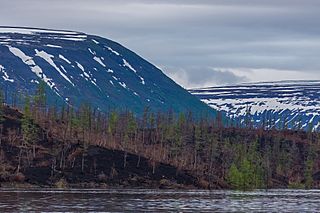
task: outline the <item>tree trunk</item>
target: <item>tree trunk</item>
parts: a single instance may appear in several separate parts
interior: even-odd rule
[[[124,168],[126,168],[127,154],[127,152],[125,152],[124,157]]]
[[[0,147],[2,145],[2,141],[3,131],[3,126],[1,123],[0,130]]]
[[[137,167],[141,166],[140,165],[141,156],[139,154],[138,157]]]
[[[84,160],[85,157],[83,152],[82,157],[81,170],[83,173],[84,171],[84,162],[85,158]]]
[[[36,153],[35,148],[35,144],[32,145],[33,153],[33,158],[37,157],[34,155],[36,155],[35,151]]]
[[[21,147],[19,153],[18,162],[17,173],[21,172],[20,171],[21,165],[21,160],[22,152]]]

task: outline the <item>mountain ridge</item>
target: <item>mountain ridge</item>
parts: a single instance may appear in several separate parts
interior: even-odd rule
[[[44,81],[49,89],[47,89],[51,102],[63,102],[78,106],[84,102],[91,103],[94,107],[104,111],[115,108],[125,110],[130,110],[141,114],[146,106],[155,111],[165,111],[171,109],[176,112],[185,111],[214,113],[211,109],[194,97],[168,77],[161,70],[122,45],[106,38],[74,31],[33,28],[0,26],[0,72],[2,76],[0,83],[8,95],[15,92],[31,94],[40,80]],[[12,101],[10,95],[7,96],[8,101]]]
[[[232,85],[201,88],[190,89],[189,91],[194,95],[214,109],[223,111],[230,117],[238,118],[242,123],[245,121],[248,111],[255,126],[267,125],[266,126],[279,128],[286,127],[294,129],[299,128],[306,129],[319,130],[320,114],[320,109],[316,107],[320,104],[320,80],[302,80],[300,81],[285,81],[269,82],[247,83]],[[269,125],[265,123],[269,121]]]

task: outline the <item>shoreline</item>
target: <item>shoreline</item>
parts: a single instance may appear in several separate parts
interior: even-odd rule
[[[99,191],[118,190],[146,190],[169,191],[173,190],[184,191],[202,191],[206,192],[215,191],[225,191],[244,192],[267,191],[281,190],[290,191],[295,191],[297,190],[302,191],[316,191],[320,190],[319,188],[308,189],[302,188],[278,188],[260,189],[240,190],[227,188],[223,189],[210,189],[191,187],[166,188],[146,187],[137,187],[133,186],[127,187],[118,186],[120,187],[110,186],[93,186],[89,184],[85,188],[83,184],[70,186],[63,188],[36,185],[32,184],[19,184],[5,183],[1,183],[4,184],[0,188],[0,192],[4,192],[12,190],[26,190],[36,190],[34,191],[41,190],[64,191],[70,191],[70,192],[79,190],[80,191],[95,190]]]
[[[244,190],[228,188],[216,188],[208,189],[210,188],[197,187],[192,185],[188,185],[176,184],[172,183],[172,185],[152,185],[146,186],[124,185],[109,185],[106,183],[101,183],[87,182],[68,184],[62,187],[57,185],[46,185],[34,184],[26,182],[22,183],[14,182],[0,182],[0,192],[2,188],[3,189],[41,189],[64,190],[121,190],[148,190],[146,189],[153,190],[190,190],[213,191],[244,191],[242,192],[253,191],[284,190],[303,190],[307,191],[316,190],[320,190],[320,188],[313,188],[309,189],[296,187],[296,188],[285,187],[279,188],[260,188]]]

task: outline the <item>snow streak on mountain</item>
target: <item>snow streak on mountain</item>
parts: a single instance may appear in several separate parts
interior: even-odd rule
[[[224,111],[228,116],[238,118],[243,122],[249,117],[258,127],[264,125],[270,128],[274,127],[279,128],[287,127],[296,129],[301,128],[308,130],[320,130],[319,126],[320,118],[320,81],[283,81],[281,82],[267,82],[261,83],[243,84],[231,86],[215,87],[193,89],[189,91],[195,95],[214,109]]]
[[[206,112],[212,110],[170,79],[159,69],[134,53],[115,42],[104,38],[78,32],[40,29],[30,28],[0,27],[0,81],[0,85],[5,92],[7,101],[11,101],[13,93],[32,94],[40,80],[44,81],[48,87],[49,103],[67,103],[77,107],[82,103],[89,103],[94,107],[104,111],[115,108],[124,110],[126,109],[140,113],[147,107],[154,111],[163,111],[171,109],[177,112],[181,111]]]

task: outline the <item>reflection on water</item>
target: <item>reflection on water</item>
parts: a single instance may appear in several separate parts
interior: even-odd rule
[[[250,192],[224,191],[180,190],[143,190],[139,189],[107,190],[51,190],[53,189],[29,190],[0,189],[0,212],[24,212],[28,211],[45,212],[117,212],[130,211],[135,212],[139,211],[146,212],[172,211],[189,212],[202,212],[223,211],[228,212],[237,211],[263,211],[268,212],[272,211],[301,212],[305,211],[320,212],[320,190],[274,190],[264,191],[262,190]]]

